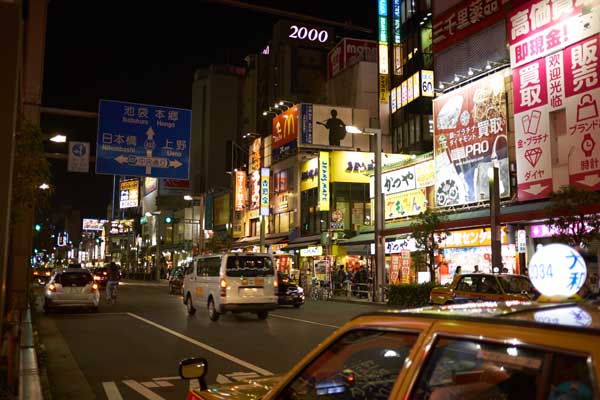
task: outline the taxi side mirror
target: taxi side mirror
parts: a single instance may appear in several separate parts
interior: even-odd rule
[[[198,379],[200,390],[207,390],[207,385],[205,380],[208,370],[208,365],[206,359],[202,358],[189,358],[181,361],[179,365],[179,374],[181,378],[186,379]]]

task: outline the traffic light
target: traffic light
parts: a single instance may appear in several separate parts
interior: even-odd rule
[[[100,240],[102,239],[99,238],[95,238],[95,240],[96,244],[100,244]]]
[[[34,225],[34,228],[36,232],[40,232],[42,228],[41,224],[38,223]]]
[[[167,224],[171,224],[173,222],[173,218],[169,216],[167,216],[164,218],[164,222]]]

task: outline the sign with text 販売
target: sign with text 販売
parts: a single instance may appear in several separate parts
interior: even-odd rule
[[[189,166],[191,110],[176,108],[106,100],[100,100],[98,114],[98,126],[96,160],[96,174],[102,174],[149,177],[147,176],[181,179],[189,179]]]
[[[261,168],[260,179],[260,215],[265,216],[269,216],[269,196],[270,174],[270,168]]]
[[[330,173],[329,152],[319,152],[319,187],[318,191],[319,197],[319,211],[329,211],[330,207],[329,177]]]

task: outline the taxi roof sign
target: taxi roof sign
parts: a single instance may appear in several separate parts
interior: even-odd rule
[[[573,248],[563,244],[559,244],[555,243],[541,247],[533,256],[529,264],[529,276],[533,285],[543,296],[565,298],[575,295],[584,284],[587,276],[587,269],[586,264],[582,256]]]

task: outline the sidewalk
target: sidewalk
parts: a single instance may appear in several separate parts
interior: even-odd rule
[[[344,296],[334,296],[329,299],[329,301],[335,301],[339,302],[352,303],[368,305],[372,305],[380,307],[385,306],[383,307],[388,307],[393,308],[393,306],[391,306],[384,302],[377,302],[364,298],[360,298]]]

